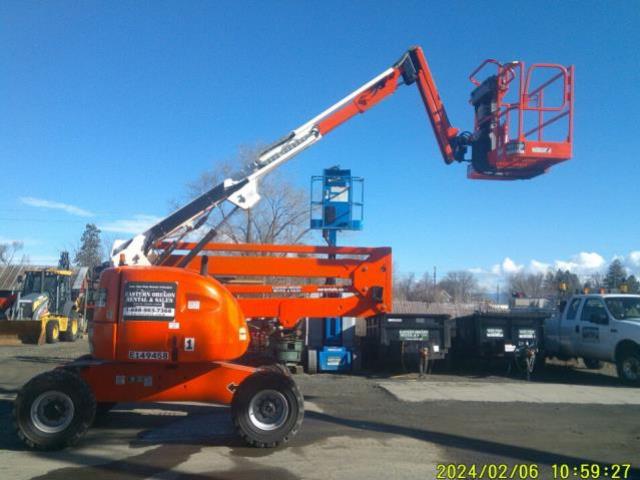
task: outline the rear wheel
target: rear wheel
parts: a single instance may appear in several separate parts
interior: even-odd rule
[[[239,436],[245,440],[249,445],[261,448],[270,448],[285,443],[297,433],[303,420],[304,410],[304,401],[293,380],[288,376],[272,371],[263,371],[255,373],[246,379],[238,388],[234,395],[231,407],[233,421]]]
[[[604,364],[602,361],[596,359],[584,358],[583,357],[583,361],[585,365],[588,369],[598,370],[603,368]]]
[[[616,365],[619,378],[626,383],[631,385],[640,386],[640,351],[637,349],[624,351],[619,356]]]
[[[28,447],[46,450],[57,450],[75,444],[91,425],[95,414],[96,405],[94,396],[86,382],[80,377],[71,371],[60,369],[43,373],[33,378],[22,387],[15,401],[13,414],[17,435]]]
[[[59,322],[56,320],[51,320],[46,323],[46,331],[45,329],[46,337],[46,343],[57,343],[60,339],[60,331]]]

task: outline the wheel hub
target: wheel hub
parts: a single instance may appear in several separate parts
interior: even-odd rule
[[[276,390],[264,390],[257,393],[252,399],[249,406],[249,419],[254,426],[262,430],[271,431],[279,428],[286,422],[289,412],[289,405],[284,395],[280,392]]]
[[[75,411],[73,402],[67,394],[57,391],[47,391],[38,396],[32,404],[30,411],[31,420],[34,426],[42,432],[52,434],[60,432],[67,428],[71,423],[73,419]]]

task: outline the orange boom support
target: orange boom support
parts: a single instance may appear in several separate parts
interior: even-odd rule
[[[204,255],[196,256],[186,265],[186,269],[233,281],[224,285],[237,299],[242,311],[248,318],[265,317],[277,318],[283,327],[292,328],[303,317],[328,317],[337,316],[368,317],[390,311],[392,300],[392,264],[390,248],[324,247],[297,245],[273,245],[208,243],[202,249]],[[169,266],[178,265],[185,256],[178,253],[168,257],[163,265]],[[192,243],[180,243],[175,246],[176,250],[192,250],[197,246]],[[325,285],[326,278],[336,279],[334,285]],[[325,297],[327,293],[335,294],[330,298]]]

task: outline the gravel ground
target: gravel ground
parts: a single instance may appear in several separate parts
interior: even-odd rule
[[[415,374],[372,376],[322,375],[295,375],[296,381],[305,397],[307,411],[301,433],[286,447],[273,450],[259,450],[244,447],[233,434],[227,408],[201,404],[120,405],[92,428],[78,447],[60,452],[40,453],[25,450],[10,430],[10,413],[12,400],[18,387],[35,374],[88,352],[86,341],[73,344],[11,347],[0,347],[0,478],[92,479],[195,478],[233,479],[238,480],[268,478],[286,479],[435,478],[437,464],[450,462],[483,465],[496,463],[540,465],[543,479],[548,479],[552,463],[633,463],[628,478],[640,479],[640,406],[555,403],[495,403],[461,400],[403,402],[381,387],[380,383],[397,383],[409,389],[441,384],[453,387],[459,382],[522,384],[520,380],[505,376],[502,367],[473,366],[457,375],[435,374],[418,383]],[[595,372],[553,364],[538,380],[546,384],[555,382],[623,389],[609,370]]]

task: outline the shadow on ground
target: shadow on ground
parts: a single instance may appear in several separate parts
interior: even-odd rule
[[[553,361],[535,369],[531,379],[532,382],[567,384],[591,386],[602,386],[628,388],[614,375],[612,366],[605,366],[603,370],[591,370],[572,362],[565,362]],[[455,367],[447,368],[442,365],[436,364],[431,374],[426,376],[426,379],[441,381],[448,381],[482,379],[492,378],[496,380],[511,381],[525,381],[524,375],[513,368],[509,369],[508,362],[502,359],[487,360],[483,359],[476,359],[456,363]],[[397,369],[399,370],[376,372],[363,372],[363,376],[373,379],[412,378],[417,376],[417,371]]]
[[[69,363],[70,359],[67,357],[41,356],[33,355],[34,356],[27,355],[18,355],[13,358],[20,362],[31,363],[46,364],[57,365],[61,365]]]
[[[229,424],[227,408],[177,404],[167,405],[149,404],[131,411],[119,406],[95,427],[97,431],[78,447],[59,452],[37,452],[34,456],[65,461],[74,465],[54,470],[35,478],[52,480],[80,479],[103,480],[133,480],[168,475],[174,479],[250,480],[268,478],[291,480],[298,478],[294,473],[284,468],[268,467],[259,463],[258,457],[273,454],[276,450],[261,450],[245,447],[227,428]],[[306,425],[299,436],[290,443],[290,448],[298,448],[322,440],[317,434],[306,434],[305,429],[321,431],[324,436],[340,435],[360,438],[364,435],[378,438],[390,435],[405,437],[475,454],[485,454],[509,459],[519,463],[533,463],[544,465],[559,463],[574,465],[585,463],[598,463],[597,459],[566,455],[494,441],[375,421],[347,418],[316,412],[308,412]],[[235,466],[222,472],[214,470],[196,474],[185,471],[181,465],[203,449],[212,447],[231,448],[228,458]],[[129,441],[129,448],[153,447],[141,453],[137,453],[120,460],[113,460],[108,456],[109,448],[108,436],[110,431],[126,427],[135,430],[142,430],[135,439]],[[0,448],[22,450],[16,439],[9,439],[6,426],[10,424],[11,402],[4,400],[0,402],[0,417],[1,427]],[[184,424],[176,429],[175,423],[186,422],[202,426],[202,431],[194,431]],[[640,480],[640,469],[632,468],[629,472],[629,480]],[[207,423],[211,417],[218,429],[209,431]],[[174,433],[186,427],[188,435],[181,437]],[[187,412],[184,416],[171,416]],[[154,414],[160,410],[165,414]]]

